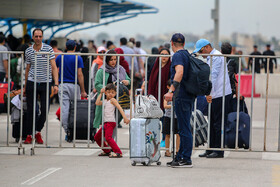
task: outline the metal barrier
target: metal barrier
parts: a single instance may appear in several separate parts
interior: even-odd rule
[[[117,56],[117,67],[121,66],[119,65],[120,56],[142,57],[146,57],[145,66],[145,88],[144,93],[147,94],[147,71],[148,57],[159,57],[159,67],[161,67],[162,57],[171,57],[171,55],[139,55],[135,54],[131,55],[125,54],[107,54],[85,53],[53,53],[61,55],[61,100],[60,105],[62,113],[63,105],[62,106],[63,96],[63,77],[64,57],[66,55],[75,55],[75,88],[74,111],[74,127],[72,147],[76,147],[76,137],[77,101],[78,97],[77,92],[77,84],[78,55],[89,56],[89,70],[91,69],[92,56]],[[251,102],[250,119],[251,117],[250,126],[250,142],[249,151],[260,151],[260,150],[252,150],[252,135],[253,127],[252,129],[253,113],[253,105],[254,99],[253,95],[255,83],[255,58],[260,58],[260,56],[238,55],[199,55],[202,56],[210,56],[210,67],[212,70],[213,57],[218,56],[222,56],[226,62],[226,57],[235,57],[239,58],[239,73],[241,70],[241,57],[253,57],[252,70],[252,81]],[[23,80],[24,62],[23,52],[0,52],[1,53],[8,53],[8,94],[8,101],[7,106],[8,110],[7,117],[7,137],[6,146],[10,146],[9,139],[10,131],[10,113],[9,115],[10,107],[10,87],[11,79],[10,74],[11,58],[11,54],[20,54],[22,59],[21,74],[21,80]],[[239,112],[237,112],[236,131],[235,149],[224,148],[224,116],[222,114],[221,144],[221,148],[210,148],[209,144],[201,148],[195,148],[193,149],[214,150],[224,150],[245,151],[242,149],[238,148],[238,142]],[[263,133],[264,133],[263,149],[261,151],[267,151],[267,141],[268,99],[269,77],[269,73],[267,73],[266,84],[265,117]],[[62,142],[62,119],[60,122],[59,141],[57,146],[50,146],[48,142],[49,140],[48,132],[49,130],[48,126],[49,122],[48,118],[49,104],[49,99],[47,96],[46,102],[46,134],[45,147],[56,147],[60,148],[63,147]],[[19,155],[22,148],[24,155],[25,151],[25,147],[22,142],[23,120],[23,102],[21,98],[20,127],[20,138],[17,146]],[[98,148],[90,145],[90,122],[91,100],[89,97],[88,102],[88,125],[87,144],[87,148]],[[50,53],[38,52],[35,53],[34,92],[34,96],[36,96],[37,56],[40,54],[46,54],[49,61]],[[35,154],[35,148],[43,146],[35,146],[35,117],[33,120],[32,142],[31,149],[31,155]],[[225,62],[224,64],[223,104],[222,106],[224,115],[225,110],[225,83],[227,66]],[[210,142],[210,123],[211,104],[209,104],[208,113],[208,133],[207,142]],[[160,104],[161,86],[161,68],[159,68],[158,101]],[[102,111],[102,144],[101,148],[104,149],[103,141],[104,139],[104,120],[103,109]],[[278,141],[278,150],[271,150],[274,151],[280,151],[280,111],[279,114]],[[130,115],[132,118],[133,92],[130,93]],[[33,116],[36,116],[36,97],[34,97],[33,104]],[[238,95],[240,95],[241,72],[238,76]],[[47,74],[48,79],[47,84],[47,95],[49,94],[49,62],[47,68],[48,69]],[[134,75],[134,58],[132,58],[131,67],[131,75]],[[89,86],[88,93],[91,93],[91,72],[89,71]],[[237,96],[237,111],[239,111],[240,105],[240,98]],[[105,68],[103,68],[103,87],[105,87]],[[119,97],[119,82],[117,80],[117,100]],[[131,90],[133,90],[133,76],[131,76]],[[21,81],[21,95],[23,95],[23,81]],[[271,56],[261,56],[261,58],[267,58],[268,62]],[[117,78],[119,80],[119,68],[118,67]],[[196,128],[193,128],[193,134],[196,134]],[[195,145],[195,136],[193,136],[193,145]],[[269,62],[267,64],[267,70],[269,70]],[[102,100],[106,99],[103,93]],[[118,121],[118,116],[116,113],[116,121]],[[174,139],[169,142],[174,144]],[[105,58],[103,58],[103,64],[105,64]],[[193,122],[196,123],[196,115]],[[104,109],[104,102],[101,107]],[[196,103],[194,109],[196,112]]]

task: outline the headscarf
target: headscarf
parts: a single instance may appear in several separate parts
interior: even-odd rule
[[[148,94],[149,94],[153,95],[158,101],[158,84],[159,66],[159,58],[158,56],[154,65],[149,78],[148,89]],[[170,71],[171,63],[170,57],[169,59],[165,66],[161,68],[161,96],[160,105],[162,110],[164,110],[163,103],[163,98],[164,94],[166,94],[168,90],[167,87],[167,83],[170,77],[169,75]],[[163,49],[160,51],[166,50],[170,54],[169,50],[167,49]]]
[[[129,70],[129,65],[127,61],[125,60],[124,56],[120,56],[120,64],[125,70],[128,75],[129,75],[130,71]],[[114,49],[117,53],[118,54],[124,54],[123,50],[120,48],[116,48]]]
[[[101,56],[97,56],[97,58],[93,60],[92,64],[95,63],[98,65],[98,70],[103,64],[103,60],[99,57]],[[99,47],[98,47],[97,51],[100,52],[101,47],[102,49],[105,47],[101,46]]]
[[[105,67],[105,72],[110,73],[108,74],[112,74],[112,80],[114,83],[117,79],[117,73],[118,69],[117,68],[117,63],[115,67],[110,66],[108,63],[112,56],[106,56],[104,57],[106,62]],[[122,80],[126,80],[126,73],[124,68],[120,65],[119,68],[119,80],[122,81]],[[117,53],[113,50],[110,50],[105,53],[107,54],[115,54]],[[102,65],[100,69],[104,70],[104,65]]]

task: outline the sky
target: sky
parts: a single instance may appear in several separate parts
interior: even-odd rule
[[[156,7],[160,10],[157,14],[153,14],[139,15],[138,17],[96,28],[81,32],[87,34],[91,33],[96,35],[100,32],[105,32],[111,35],[116,35],[120,34],[126,36],[135,36],[136,34],[151,35],[155,35],[163,33],[177,32],[198,34],[200,35],[214,28],[213,20],[211,18],[211,9],[213,9],[215,4],[215,0],[134,0],[135,2],[139,2]],[[259,33],[268,38],[275,36],[280,39],[279,11],[280,5],[280,0],[220,0],[220,36],[230,36],[232,32],[237,32],[249,34],[255,34]]]

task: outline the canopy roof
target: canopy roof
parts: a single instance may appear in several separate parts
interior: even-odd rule
[[[87,22],[87,23],[91,23],[85,25],[86,22],[82,21],[51,20],[51,19],[47,20],[39,19],[35,16],[27,19],[23,19],[16,17],[0,18],[0,28],[7,28],[4,34],[13,34],[12,28],[18,25],[26,25],[27,33],[31,34],[31,30],[34,28],[42,28],[44,31],[49,29],[52,33],[51,38],[57,33],[61,31],[67,29],[71,30],[66,34],[66,38],[70,34],[74,32],[112,23],[135,17],[140,14],[144,14],[157,13],[158,9],[154,7],[140,3],[127,0],[89,0],[90,2],[94,2],[100,5],[100,10],[98,10],[100,13],[98,23]]]

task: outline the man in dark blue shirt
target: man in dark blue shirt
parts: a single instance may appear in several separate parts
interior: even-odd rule
[[[60,82],[59,89],[59,98],[60,104],[62,101],[62,108],[61,115],[62,125],[65,131],[66,135],[65,140],[68,140],[67,134],[68,132],[68,118],[69,114],[70,100],[72,100],[76,99],[80,97],[87,97],[87,95],[84,88],[84,79],[82,71],[82,68],[84,68],[83,61],[81,57],[79,56],[77,57],[77,61],[76,63],[76,56],[74,55],[64,55],[62,60],[62,56],[63,55],[59,55],[56,59],[56,64],[59,70],[59,84]],[[66,43],[67,53],[74,53],[76,49],[76,42],[72,40],[68,40]],[[77,88],[77,98],[75,98],[75,78],[77,72],[77,75],[78,83]],[[63,85],[62,87],[61,80],[63,78]],[[63,71],[62,69],[62,62],[63,60]],[[61,92],[63,92],[62,97],[61,99]],[[77,70],[76,68],[76,64],[78,62],[77,66]],[[63,77],[61,76],[62,74],[62,70],[63,72]]]
[[[173,52],[175,53],[172,58],[171,69],[171,76],[172,84],[167,94],[165,94],[165,98],[167,101],[171,101],[174,93],[175,111],[176,112],[179,129],[180,141],[180,147],[178,152],[174,160],[167,163],[167,166],[178,167],[192,167],[192,162],[191,158],[193,142],[193,139],[191,131],[190,121],[191,113],[194,102],[195,97],[187,93],[184,84],[180,84],[181,81],[187,81],[188,76],[189,60],[189,55],[190,55],[188,51],[184,49],[185,39],[183,35],[179,33],[175,33],[171,39],[171,44]]]

